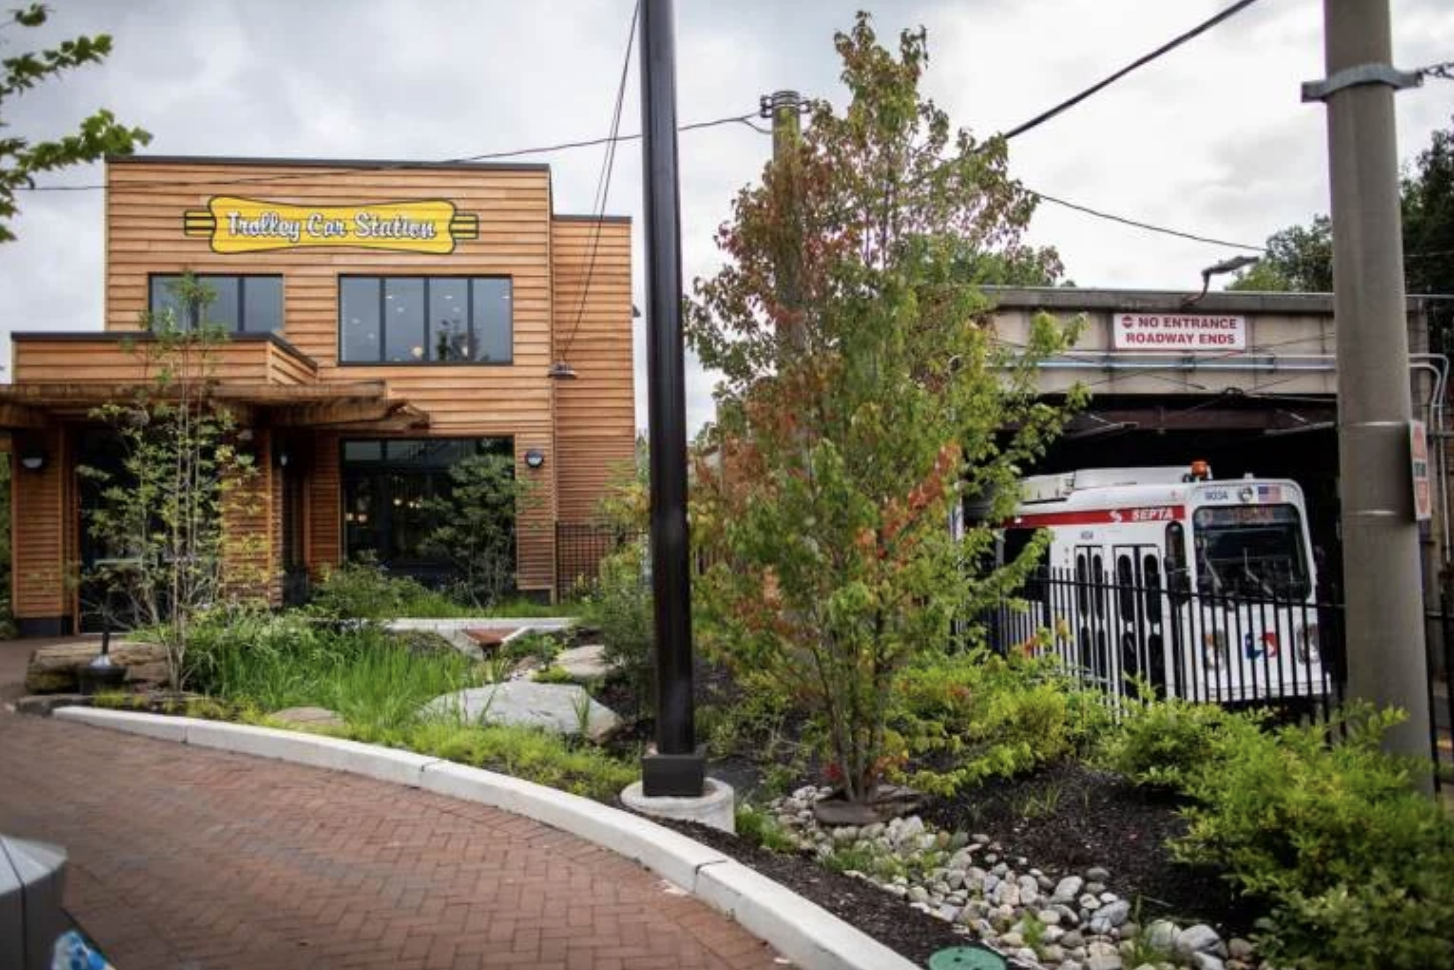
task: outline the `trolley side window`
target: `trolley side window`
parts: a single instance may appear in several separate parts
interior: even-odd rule
[[[1124,553],[1117,555],[1116,570],[1116,579],[1118,603],[1118,611],[1123,619],[1135,619],[1136,580],[1132,557]]]
[[[1185,532],[1182,522],[1172,521],[1166,526],[1165,535],[1166,563],[1166,581],[1168,590],[1173,594],[1186,595],[1190,593],[1190,584],[1187,567]]]
[[[1090,593],[1089,589],[1090,575],[1087,555],[1083,552],[1076,555],[1076,593],[1078,613],[1083,616],[1090,611]]]
[[[1158,557],[1154,554],[1148,554],[1143,557],[1142,563],[1144,583],[1145,608],[1147,619],[1151,624],[1160,623],[1162,618],[1161,601],[1161,564]]]
[[[1050,557],[1048,543],[1043,546],[1026,573],[1026,579],[1021,591],[1025,598],[1032,600],[1047,600],[1049,588],[1045,581],[1048,577]],[[1040,530],[1031,528],[1008,528],[1003,534],[1001,550],[1001,563],[1007,566],[1017,563],[1038,534]]]

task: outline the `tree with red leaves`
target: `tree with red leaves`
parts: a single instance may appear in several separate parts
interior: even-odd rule
[[[727,263],[713,278],[697,281],[688,310],[688,336],[703,363],[724,375],[717,389],[719,460],[698,470],[693,505],[694,537],[722,558],[697,584],[703,645],[740,669],[767,676],[813,717],[848,801],[869,809],[888,757],[886,733],[896,676],[914,659],[950,648],[950,624],[1021,581],[1041,549],[1036,543],[1004,568],[993,568],[994,530],[976,525],[960,543],[949,535],[950,511],[967,493],[993,496],[994,517],[1010,512],[1016,479],[1056,435],[1068,410],[1037,399],[1033,382],[1035,361],[1065,346],[1067,330],[1048,317],[1035,319],[1018,347],[999,340],[989,322],[990,303],[974,286],[985,263],[1059,268],[1053,250],[1034,250],[1019,241],[1035,199],[1007,174],[1004,141],[977,142],[918,91],[929,57],[924,31],[902,33],[897,56],[879,44],[866,14],[835,39],[851,101],[842,115],[815,103],[800,142],[769,164],[760,184],[743,189],[717,238]]]

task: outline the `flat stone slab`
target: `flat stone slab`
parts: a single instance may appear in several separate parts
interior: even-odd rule
[[[94,697],[73,693],[30,695],[17,698],[14,705],[18,713],[40,716],[48,716],[57,708],[71,706],[91,706]]]
[[[77,690],[77,670],[91,662],[100,652],[100,642],[94,638],[42,647],[33,652],[27,667],[25,686],[30,694],[70,692]],[[166,649],[159,645],[118,639],[110,645],[109,656],[114,664],[127,667],[127,683],[162,683],[167,678]]]
[[[331,710],[319,707],[310,707],[304,706],[284,709],[267,715],[271,719],[288,726],[306,729],[329,728],[342,728],[347,726],[343,717]]]
[[[605,645],[597,644],[590,644],[562,651],[554,660],[552,665],[564,670],[575,680],[589,680],[605,678],[615,667],[605,659]]]
[[[620,726],[621,719],[615,712],[596,701],[580,686],[567,684],[545,684],[528,681],[510,681],[446,694],[432,700],[422,709],[425,716],[458,717],[472,723],[513,725],[539,728],[562,735],[578,735],[581,729],[581,710],[585,711],[585,736],[592,741],[601,741]]]

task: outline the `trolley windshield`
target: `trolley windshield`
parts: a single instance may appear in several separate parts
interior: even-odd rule
[[[1305,599],[1311,591],[1310,574],[1300,515],[1297,507],[1287,504],[1213,506],[1198,508],[1192,517],[1198,588],[1201,593],[1230,596]]]

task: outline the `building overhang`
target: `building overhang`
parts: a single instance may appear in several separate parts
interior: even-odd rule
[[[373,431],[400,431],[428,427],[429,415],[401,398],[392,397],[386,381],[370,380],[298,385],[281,385],[262,382],[217,382],[204,387],[193,386],[190,394],[203,396],[229,409],[242,422],[263,426],[331,430],[363,428]],[[30,382],[0,386],[0,428],[38,431],[59,421],[94,419],[102,407],[147,399],[177,399],[180,392],[175,388],[166,390],[139,383],[86,383]]]
[[[103,406],[136,402],[144,397],[177,399],[185,382],[188,395],[202,395],[225,406],[239,422],[257,426],[330,430],[366,429],[372,432],[406,431],[428,427],[429,415],[393,393],[385,380],[318,381],[318,364],[278,334],[244,332],[215,343],[197,344],[178,352],[161,349],[155,336],[142,330],[75,333],[13,333],[15,384],[0,385],[0,429],[41,430],[59,421],[94,420]],[[168,381],[157,380],[163,370],[169,373]]]

